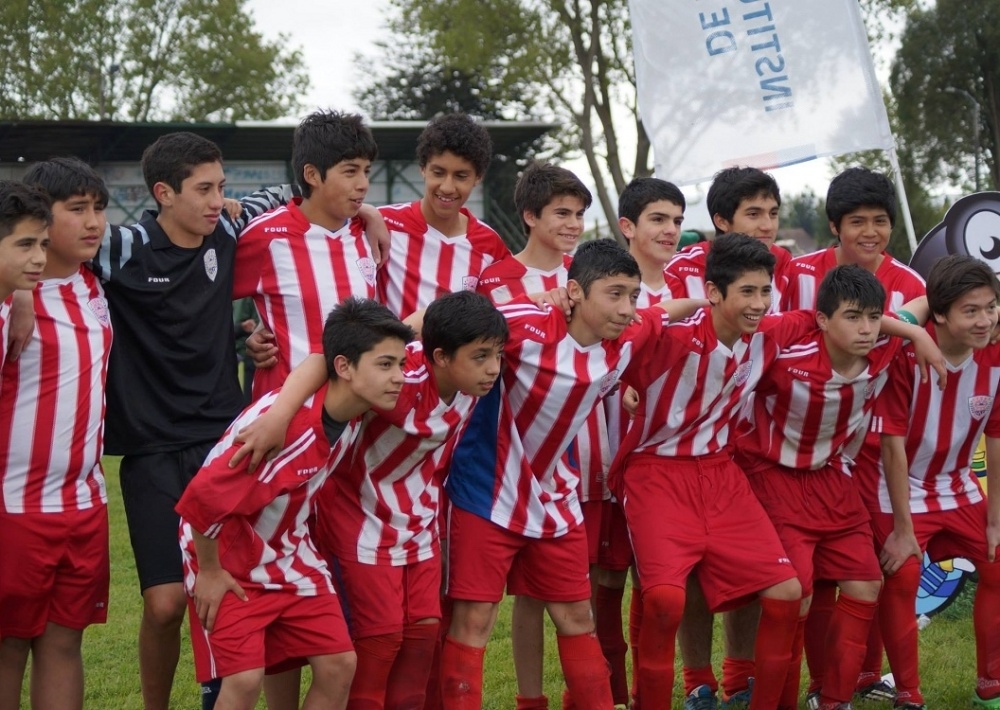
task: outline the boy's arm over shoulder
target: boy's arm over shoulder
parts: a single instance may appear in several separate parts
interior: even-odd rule
[[[104,281],[114,281],[125,266],[150,240],[150,236],[140,222],[131,226],[113,225],[109,223],[106,227],[98,252],[87,265],[95,274]]]
[[[293,185],[285,184],[260,189],[240,199],[243,209],[242,213],[234,219],[224,212],[220,221],[228,230],[230,226],[233,230],[232,236],[238,236],[247,226],[251,220],[268,211],[287,203],[295,196],[296,192]]]

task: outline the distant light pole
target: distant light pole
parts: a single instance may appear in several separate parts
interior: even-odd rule
[[[944,89],[945,93],[961,95],[971,104],[972,112],[974,144],[974,181],[976,193],[980,191],[980,114],[981,108],[979,103],[971,93],[963,89],[952,87],[948,87]]]

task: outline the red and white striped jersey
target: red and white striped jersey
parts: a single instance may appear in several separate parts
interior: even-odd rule
[[[98,279],[88,269],[83,269],[66,279],[45,279],[33,290],[35,333],[18,359],[5,361],[0,386],[0,442],[0,477],[2,481],[2,511],[10,513],[54,513],[92,508],[107,503],[102,463],[107,365],[112,341],[112,331],[107,302]]]
[[[624,382],[620,388],[607,396],[603,401],[610,445],[610,459],[607,473],[610,473],[610,464],[623,441],[632,420],[631,415],[623,408],[622,399],[626,385]],[[637,302],[637,309],[643,309],[651,307],[671,298],[671,292],[666,285],[654,291],[643,281],[640,285],[640,292]],[[603,498],[612,497],[605,479]]]
[[[291,592],[304,596],[333,594],[334,590],[326,563],[316,550],[309,532],[308,521],[316,494],[340,460],[351,449],[360,427],[361,418],[349,422],[336,443],[329,441],[323,427],[323,404],[327,388],[323,387],[294,416],[288,428],[284,447],[273,460],[262,463],[254,473],[248,473],[248,459],[231,469],[228,462],[240,446],[233,441],[237,433],[269,408],[277,397],[277,391],[264,395],[237,417],[221,439],[209,453],[203,466],[188,485],[176,507],[181,519],[179,533],[187,592],[192,595],[198,568],[191,527],[218,542],[220,563],[243,587]]]
[[[278,350],[278,362],[273,368],[256,370],[253,388],[255,398],[280,386],[293,368],[312,353],[322,353],[322,334],[326,317],[333,307],[349,296],[374,298],[376,293],[376,267],[362,221],[355,217],[334,233],[310,223],[298,207],[302,198],[295,198],[293,202],[268,212],[251,221],[237,242],[233,298],[252,297],[265,326],[273,332]]]
[[[829,465],[851,476],[850,466],[863,439],[876,399],[886,382],[888,367],[903,345],[899,338],[881,337],[869,353],[867,367],[854,378],[846,378],[833,369],[822,332],[815,326],[813,332],[781,350],[772,366],[767,368],[756,388],[748,419],[741,420],[739,437],[734,443],[740,464],[749,472],[765,462],[799,470],[815,470]]]
[[[791,260],[786,271],[787,283],[782,298],[782,310],[815,309],[818,289],[827,272],[838,265],[835,246],[797,257]],[[921,276],[904,264],[896,260],[887,253],[883,253],[884,258],[875,275],[885,289],[887,298],[885,309],[889,311],[897,311],[907,302],[925,294],[925,283]]]
[[[610,495],[607,491],[606,478],[611,459],[607,421],[604,406],[597,406],[587,418],[570,450],[565,453],[565,465],[576,469],[580,477],[580,502],[601,500]],[[566,285],[572,257],[564,254],[562,266],[548,272],[525,265],[514,257],[509,257],[489,267],[483,272],[478,290],[497,304],[507,303],[513,298],[531,295]]]
[[[476,290],[483,270],[511,254],[497,233],[463,208],[462,212],[468,219],[467,232],[463,235],[450,237],[429,226],[422,214],[419,200],[411,203],[385,206],[379,208],[389,230],[391,239],[389,258],[379,275],[378,288],[379,299],[397,316],[404,318],[418,310],[426,307],[434,300],[443,295],[463,290]]]
[[[568,269],[572,261],[571,255],[564,255],[562,265],[550,271],[546,271],[525,265],[513,256],[505,258],[485,269],[481,276],[477,290],[488,297],[496,304],[504,304],[516,297],[546,292],[567,284],[568,276]]]
[[[889,381],[876,405],[873,429],[885,434],[904,436],[909,473],[911,513],[919,513],[953,509],[983,500],[983,494],[976,475],[971,470],[971,460],[981,436],[1000,437],[1000,407],[993,406],[1000,382],[1000,344],[975,351],[962,365],[949,365],[945,391],[939,391],[934,377],[921,384],[912,345],[906,345],[903,357],[898,358],[891,368]],[[884,469],[880,460],[877,475],[858,480],[867,488],[866,500],[874,499],[876,483],[879,509],[887,513],[892,512],[886,486]],[[927,330],[935,335],[932,324]]]
[[[353,455],[342,460],[331,481],[319,494],[314,529],[317,546],[325,553],[330,550],[341,558],[368,564],[400,566],[433,558],[439,554],[438,512],[444,475],[460,433],[468,422],[477,398],[458,391],[450,403],[441,400],[430,360],[419,342],[408,345],[404,385],[396,406],[392,411],[373,410],[366,415]]]
[[[677,253],[665,267],[664,272],[667,287],[674,298],[706,298],[705,275],[707,256],[713,242],[701,242],[690,246]],[[784,248],[772,245],[769,250],[775,257],[776,261],[772,278],[772,298],[770,312],[774,313],[780,310],[781,298],[787,279],[786,271],[791,261],[791,254]],[[725,238],[724,234],[715,238]]]
[[[9,325],[8,321],[11,304],[12,295],[5,300],[0,302],[0,367],[2,367],[6,354],[6,348],[9,331]],[[1,379],[3,374],[0,374]]]
[[[582,346],[569,335],[564,314],[552,309],[540,310],[529,302],[516,300],[499,308],[507,319],[511,334],[505,347],[505,366],[501,376],[501,386],[479,401],[468,429],[458,445],[446,485],[451,503],[525,537],[558,538],[582,522],[576,471],[566,465],[564,453],[594,407],[617,383],[622,372],[637,352],[662,333],[667,313],[658,307],[641,313],[643,323],[630,325],[619,338]]]
[[[744,336],[730,349],[718,341],[709,309],[705,308],[688,319],[667,325],[664,335],[634,358],[624,380],[639,392],[639,409],[612,466],[612,475],[617,477],[625,459],[633,451],[668,457],[694,457],[720,452],[728,446],[741,406],[757,384],[764,370],[773,364],[781,348],[810,332],[815,326],[814,313],[802,311],[764,317],[755,333]]]

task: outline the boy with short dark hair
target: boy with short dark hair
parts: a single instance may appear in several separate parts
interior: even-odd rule
[[[109,584],[108,522],[102,465],[104,397],[111,329],[106,300],[96,277],[82,266],[95,255],[105,228],[104,209],[109,196],[102,180],[89,166],[74,158],[58,158],[33,165],[24,177],[25,184],[45,194],[26,192],[37,205],[29,213],[40,227],[48,217],[48,199],[52,200],[48,248],[41,281],[31,294],[38,332],[17,360],[4,363],[0,388],[0,455],[0,533],[6,545],[0,577],[0,707],[18,707],[25,663],[31,654],[33,666],[31,695],[33,707],[83,708],[82,635],[86,626],[106,620]]]
[[[887,176],[863,167],[854,167],[843,171],[831,181],[826,198],[826,208],[831,230],[838,238],[838,244],[816,252],[794,258],[788,266],[788,284],[782,298],[782,309],[811,309],[816,307],[816,291],[825,274],[837,265],[856,264],[874,274],[886,290],[885,311],[894,311],[925,293],[924,280],[914,271],[885,252],[895,222],[897,207],[894,185]],[[806,629],[805,648],[811,676],[810,693],[817,693],[822,684],[825,650],[826,628],[835,606],[835,585],[818,579]],[[895,696],[891,686],[882,679],[882,642],[880,636],[880,624],[876,622],[871,627],[868,652],[857,685],[859,699],[893,701]],[[865,443],[858,452],[853,475],[870,513],[877,512],[878,505],[874,492],[874,483],[878,477],[880,445],[878,432],[869,432]]]
[[[469,430],[459,443],[446,488],[452,503],[448,594],[454,601],[453,620],[440,658],[444,707],[472,707],[481,704],[483,655],[504,590],[544,600],[559,635],[559,648],[566,685],[577,708],[612,706],[606,663],[594,634],[587,569],[587,543],[577,491],[578,476],[562,456],[600,398],[610,391],[636,352],[660,334],[665,316],[658,307],[642,313],[642,322],[633,324],[639,280],[639,266],[627,252],[611,240],[597,240],[581,245],[570,268],[567,289],[575,305],[568,324],[563,313],[516,299],[501,307],[511,329],[500,385],[477,405]]]
[[[886,383],[890,365],[902,346],[898,338],[879,337],[885,293],[877,278],[857,265],[837,266],[825,276],[817,296],[816,329],[782,350],[773,366],[767,369],[756,389],[752,408],[740,426],[741,435],[734,443],[735,459],[747,474],[751,487],[767,512],[803,586],[803,598],[788,677],[778,708],[797,707],[804,630],[814,579],[835,580],[840,590],[826,642],[828,663],[817,698],[817,707],[834,709],[851,700],[864,658],[867,637],[881,586],[881,572],[871,541],[867,512],[851,476],[853,460],[865,434],[876,397]]]
[[[327,566],[311,541],[308,522],[316,495],[339,461],[348,453],[361,427],[361,415],[374,406],[390,409],[396,404],[402,384],[406,345],[413,333],[380,304],[370,300],[349,298],[331,312],[324,327],[323,348],[329,380],[298,412],[291,423],[280,455],[250,476],[246,464],[234,468],[229,465],[236,433],[270,406],[278,392],[262,397],[234,421],[177,503],[187,591],[206,635],[194,645],[203,644],[211,659],[213,674],[223,679],[217,702],[228,708],[254,708],[266,668],[281,668],[307,659],[313,669],[313,683],[304,701],[303,708],[345,707],[356,660]]]
[[[0,365],[3,361],[7,344],[7,318],[9,311],[9,297],[18,289],[32,290],[41,278],[45,263],[45,252],[48,242],[47,229],[52,219],[50,202],[45,195],[19,182],[0,180]]]
[[[642,350],[625,380],[640,392],[640,408],[612,468],[612,488],[623,500],[643,590],[644,617],[640,637],[638,678],[639,700],[644,708],[668,706],[672,690],[674,637],[684,609],[686,580],[695,568],[710,609],[744,604],[748,597],[761,596],[762,617],[754,652],[756,678],[750,708],[776,708],[787,674],[802,590],[769,520],[752,493],[742,471],[732,461],[727,444],[739,410],[765,370],[771,366],[781,348],[815,327],[814,314],[802,312],[767,316],[774,258],[759,241],[738,233],[716,243],[707,258],[706,277],[711,309],[669,326],[654,346]],[[893,331],[919,333],[896,323]],[[735,566],[744,571],[735,579],[731,573]],[[746,530],[756,531],[751,542]]]
[[[401,318],[423,308],[440,295],[461,290],[475,290],[484,268],[510,255],[509,251],[495,231],[478,220],[464,206],[476,186],[482,181],[490,162],[492,142],[486,130],[466,114],[444,114],[430,121],[418,139],[417,155],[424,184],[424,196],[413,203],[386,206],[379,209],[391,233],[391,245],[387,263],[379,275],[378,288],[379,299]]]
[[[974,562],[979,579],[972,613],[977,651],[977,687],[972,699],[978,707],[1000,708],[1000,627],[996,623],[1000,610],[1000,564],[996,560],[996,548],[1000,541],[1000,510],[995,493],[987,500],[970,465],[978,442],[985,433],[988,488],[1000,491],[1000,408],[994,403],[1000,383],[1000,346],[989,342],[996,324],[1000,284],[989,266],[974,257],[952,255],[940,259],[927,278],[927,298],[932,317],[926,327],[948,360],[948,380],[943,391],[919,380],[910,346],[894,364],[891,379],[876,405],[876,423],[882,434],[882,457],[875,491],[879,507],[871,516],[885,576],[880,608],[882,632],[896,686],[896,708],[921,710],[925,707],[919,679],[917,626],[914,611],[924,552],[934,561],[962,556]]]
[[[320,353],[323,315],[347,296],[375,298],[376,264],[365,231],[365,224],[358,216],[368,189],[368,174],[378,152],[373,136],[359,115],[318,110],[304,119],[296,129],[293,138],[292,164],[302,196],[253,220],[240,237],[236,252],[234,299],[252,297],[265,327],[273,334],[277,352],[277,365],[257,370],[253,390],[256,396],[280,386],[291,371],[310,353]]]

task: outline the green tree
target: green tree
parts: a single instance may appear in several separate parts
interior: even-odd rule
[[[299,96],[309,87],[299,50],[287,48],[287,37],[268,43],[256,29],[241,0],[4,0],[0,10],[0,118],[232,121],[248,119],[271,119],[294,114],[300,107]]]
[[[558,138],[567,157],[580,151],[587,160],[597,193],[596,198],[610,226],[617,223],[616,200],[630,178],[651,173],[651,146],[638,114],[627,0],[396,0],[392,0],[391,47],[420,46],[433,56],[447,58],[448,68],[461,74],[486,76],[488,90],[510,98],[506,104],[517,117],[550,120],[561,126]],[[914,4],[915,0],[860,0],[872,27],[874,38],[883,37],[884,20]],[[416,70],[421,63],[407,63],[405,51],[386,59],[394,75],[430,88],[438,74],[422,74]],[[422,54],[415,49],[409,58]],[[372,86],[381,79],[373,76]]]
[[[960,93],[948,93],[947,88],[968,92],[980,106],[980,144],[985,166],[983,182],[985,188],[1000,186],[1000,23],[1000,4],[994,0],[938,0],[934,6],[910,10],[901,39],[901,45],[892,66],[891,85],[897,105],[899,131],[897,135],[908,147],[916,177],[922,185],[930,185],[947,179],[968,189],[973,185],[974,127],[970,102]]]

